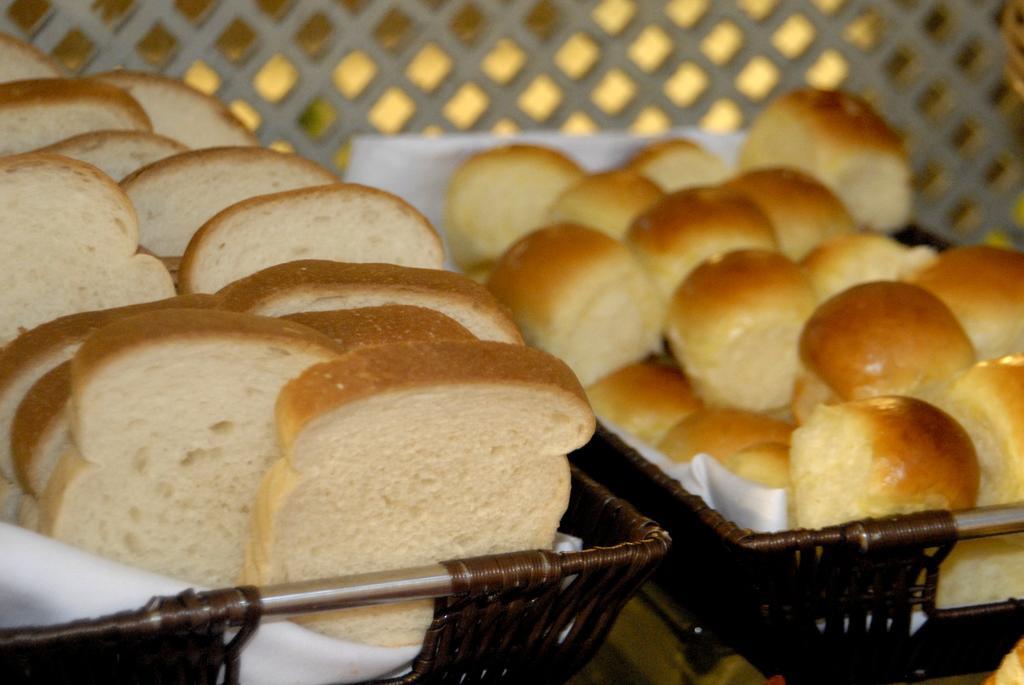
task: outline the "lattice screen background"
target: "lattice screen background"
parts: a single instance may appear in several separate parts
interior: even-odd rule
[[[1013,240],[1024,247],[1024,234],[1013,227],[1012,211],[1021,186],[1020,105],[1002,78],[1004,53],[998,32],[999,0],[419,0],[0,0],[0,29],[27,38],[54,55],[74,74],[125,66],[177,75],[201,90],[219,95],[268,144],[344,168],[350,136],[367,132],[513,131],[530,128],[553,128],[576,133],[619,127],[652,134],[675,125],[697,124],[718,131],[741,129],[774,94],[799,84],[847,88],[867,95],[908,138],[919,185],[918,215],[921,223],[960,241]]]

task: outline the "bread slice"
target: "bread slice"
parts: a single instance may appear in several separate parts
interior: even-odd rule
[[[729,169],[723,160],[705,150],[694,142],[684,139],[669,139],[650,144],[638,151],[627,163],[625,167],[648,178],[660,186],[664,191],[669,193],[689,188],[715,185],[725,180],[729,174]]]
[[[407,567],[464,557],[526,549],[549,549],[570,496],[567,453],[585,444],[594,430],[594,418],[578,383],[566,365],[536,349],[488,342],[438,342],[366,347],[310,369],[283,389],[277,407],[279,434],[285,457],[270,470],[261,487],[247,562],[246,582],[273,583]],[[307,621],[309,626],[334,636],[376,645],[396,646],[420,644],[433,613],[430,601],[336,612]]]
[[[123,91],[107,84],[85,80],[47,78],[0,83],[0,155],[31,151],[81,133],[102,130],[151,130],[150,121],[139,104]]]
[[[12,423],[18,407],[34,384],[53,369],[71,358],[90,333],[115,320],[154,309],[165,308],[214,308],[219,306],[219,299],[209,295],[192,295],[165,299],[147,303],[103,310],[83,312],[58,318],[23,333],[7,346],[0,349],[0,474],[13,482],[17,472],[12,460],[11,441]]]
[[[443,246],[439,236],[424,216],[403,200],[389,193],[355,184],[333,184],[259,196],[235,204],[215,215],[198,230],[188,244],[179,268],[179,284],[182,292],[216,292],[229,283],[271,266],[296,259],[323,259],[344,262],[390,263],[406,266],[440,269],[444,261]]]
[[[155,132],[181,142],[193,149],[226,146],[259,146],[259,140],[219,100],[196,90],[179,80],[155,74],[122,69],[94,75],[89,78],[123,89],[136,99],[150,117]]]
[[[338,182],[337,177],[324,167],[296,155],[254,147],[220,147],[185,152],[145,166],[123,180],[121,184],[140,214],[140,243],[160,257],[181,256],[195,232],[218,212],[238,202],[259,195]]]
[[[574,162],[555,150],[531,145],[510,145],[480,152],[466,160],[451,177],[446,196],[444,227],[454,259],[464,271],[471,271],[497,259],[509,245],[525,234],[546,224],[548,209],[559,195],[582,178],[585,174]]]
[[[13,523],[18,520],[19,500],[21,493],[19,488],[2,476],[0,476],[0,523]]]
[[[59,64],[52,58],[29,43],[16,38],[8,34],[0,33],[0,83],[33,79],[57,78],[63,74]]]
[[[70,380],[70,362],[64,362],[45,374],[31,387],[18,407],[11,425],[10,446],[14,465],[19,484],[26,493],[34,497],[43,491],[59,459],[71,445],[66,410],[71,391]]]
[[[367,346],[403,342],[434,342],[447,340],[464,341],[478,340],[475,336],[453,319],[432,309],[407,305],[384,305],[344,310],[296,313],[279,318],[307,326],[322,333],[349,350]]]
[[[515,243],[496,264],[487,284],[493,294],[510,308],[528,343],[545,350],[566,361],[586,386],[626,364],[640,360],[661,349],[664,305],[655,285],[626,246],[601,232],[573,224],[555,224],[530,233]]]
[[[95,131],[74,136],[45,147],[42,151],[63,155],[94,165],[113,179],[119,181],[141,167],[168,157],[189,150],[186,146],[170,138],[146,131]]]
[[[223,299],[225,309],[269,316],[281,316],[299,312],[326,311],[393,304],[413,305],[435,310],[455,320],[479,339],[521,344],[522,336],[506,309],[482,286],[461,275],[447,271],[404,267],[385,264],[350,264],[320,260],[302,260],[271,267],[231,284],[218,293]]]
[[[170,275],[159,259],[137,254],[137,225],[133,206],[117,185],[94,167],[65,157],[44,153],[31,153],[0,158],[0,240],[4,246],[0,252],[0,345],[6,344],[21,331],[65,314],[161,299],[175,295]]]
[[[65,542],[121,562],[195,583],[218,587],[236,582],[241,571],[251,508],[261,476],[280,456],[274,430],[274,404],[282,386],[310,366],[336,357],[340,349],[333,341],[305,327],[289,322],[222,311],[169,309],[145,313],[112,323],[91,335],[72,360],[71,430],[75,449],[63,457],[39,501],[40,531]]]

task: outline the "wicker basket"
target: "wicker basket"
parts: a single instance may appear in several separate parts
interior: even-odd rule
[[[562,521],[562,530],[584,539],[584,551],[560,554],[544,551],[511,553],[443,563],[448,592],[436,600],[435,618],[409,675],[386,682],[394,685],[420,683],[564,682],[592,657],[623,605],[659,563],[671,544],[664,530],[574,468],[571,503]],[[154,599],[144,609],[57,626],[0,631],[0,683],[189,683],[238,683],[238,660],[248,638],[252,635],[269,606],[256,587],[227,589]],[[576,455],[584,462],[600,454],[591,443]]]
[[[851,523],[819,530],[754,533],[736,526],[603,428],[597,433],[604,452],[576,464],[665,526],[676,542],[676,553],[669,555],[658,574],[660,581],[708,626],[764,673],[784,675],[789,685],[831,683],[884,683],[993,670],[1024,632],[1024,602],[1014,601],[955,609],[935,609],[940,564],[959,539],[974,536],[966,527],[992,516],[980,510],[961,515],[938,511]],[[928,244],[941,249],[949,245],[929,233],[911,227],[895,236],[907,244]],[[912,634],[911,621],[915,609],[928,615],[924,626]],[[1020,508],[1015,509],[1004,530],[1022,530]]]

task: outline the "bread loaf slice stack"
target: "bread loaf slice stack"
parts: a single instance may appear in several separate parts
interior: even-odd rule
[[[63,457],[39,501],[40,532],[109,558],[198,584],[217,586],[236,583],[242,565],[251,509],[260,478],[279,455],[275,434],[274,407],[280,387],[310,366],[336,357],[341,349],[327,337],[294,323],[221,311],[169,309],[145,313],[109,324],[91,335],[72,360],[70,419],[74,449]]]
[[[170,275],[160,261],[150,256],[137,255],[138,239],[135,209],[117,185],[94,167],[62,156],[44,153],[31,153],[0,158],[0,291],[0,346],[12,340],[19,331],[70,313],[161,299],[175,295]]]
[[[322,333],[336,342],[347,350],[352,350],[366,346],[404,342],[471,341],[477,339],[469,330],[447,316],[429,308],[405,305],[383,305],[343,310],[296,313],[279,318],[306,326]]]
[[[80,134],[45,147],[41,151],[67,156],[94,165],[114,180],[119,181],[141,167],[168,157],[189,150],[186,146],[170,138],[146,131],[117,131],[105,130]]]
[[[60,66],[53,58],[26,42],[4,33],[0,33],[0,83],[14,81],[50,78],[56,78],[62,75]]]
[[[47,78],[0,83],[0,155],[31,151],[82,133],[103,130],[152,130],[149,118],[137,102],[122,90],[107,84],[84,80]]]
[[[207,221],[220,211],[236,203],[254,196],[338,182],[337,177],[325,168],[298,156],[255,147],[219,147],[185,152],[143,167],[122,181],[121,186],[138,211],[140,224],[140,243],[160,257],[174,257],[182,255],[195,232]]]
[[[225,146],[254,146],[259,144],[258,139],[219,100],[198,91],[179,80],[155,74],[120,69],[91,76],[91,80],[102,82],[124,90],[139,103],[151,119],[154,132],[181,142],[192,149]]]
[[[277,405],[278,429],[285,457],[272,468],[261,486],[245,581],[263,584],[389,569],[469,556],[550,547],[569,496],[569,469],[565,454],[585,444],[594,429],[594,419],[579,384],[568,367],[545,353],[521,346],[482,342],[441,342],[366,347],[312,368],[284,387]],[[348,610],[310,619],[306,624],[327,634],[369,644],[392,646],[419,644],[432,616],[432,603],[419,602]]]
[[[229,310],[276,317],[302,312],[327,311],[386,305],[409,305],[432,309],[456,321],[479,339],[521,344],[523,339],[507,310],[482,286],[461,275],[446,271],[403,267],[387,264],[354,264],[317,260],[302,260],[270,267],[229,285],[218,293]]]
[[[425,217],[407,203],[392,194],[355,184],[333,184],[259,196],[235,204],[215,215],[195,233],[184,252],[179,271],[179,285],[182,292],[215,292],[232,282],[273,265],[297,259],[319,259],[357,263],[391,263],[403,266],[441,269],[444,259],[443,246],[440,238]]]

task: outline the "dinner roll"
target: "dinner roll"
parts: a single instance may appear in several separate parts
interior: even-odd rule
[[[951,249],[939,254],[934,261],[908,279],[932,293],[945,303],[958,319],[975,347],[979,359],[989,359],[1017,352],[1024,352],[1024,254],[1011,250],[979,245]]]
[[[572,224],[556,224],[531,233],[518,241],[499,260],[489,278],[488,287],[498,299],[509,307],[527,342],[561,358],[574,370],[584,387],[623,365],[643,358],[660,348],[664,307],[655,287],[628,249],[617,241],[595,230]]]
[[[735,474],[746,479],[771,488],[785,488],[789,486],[789,444],[774,442],[767,442],[752,445],[732,454],[723,460],[723,464]]]
[[[705,408],[695,412],[678,423],[668,432],[658,445],[660,450],[675,461],[687,462],[700,453],[707,453],[723,463],[737,452],[753,446],[768,443],[789,444],[793,426],[786,422],[762,414],[734,409],[716,408]]]
[[[887,396],[856,400],[836,405],[819,405],[805,424],[792,433],[790,457],[791,495],[796,527],[818,528],[867,517],[877,517],[931,509],[962,509],[975,506],[979,477],[978,463],[973,444],[965,431],[952,417],[934,406],[915,398]]]
[[[585,176],[558,196],[548,211],[548,220],[552,222],[572,222],[598,230],[616,239],[622,239],[634,218],[661,199],[663,193],[655,183],[643,176],[628,170],[619,170]]]
[[[692,187],[715,185],[724,180],[728,175],[729,171],[723,160],[691,141],[683,139],[668,139],[649,144],[640,150],[626,163],[625,167],[643,175],[653,181],[668,193]]]
[[[1003,659],[997,671],[983,681],[982,685],[1024,685],[1024,639],[1022,639]]]
[[[587,389],[587,394],[592,406],[600,418],[608,420],[648,443],[656,445],[671,427],[702,406],[700,399],[695,395],[687,378],[677,367],[657,361],[648,360],[625,366],[602,378]]]
[[[665,297],[669,297],[688,274],[703,261],[717,254],[748,248],[772,250],[778,248],[771,222],[747,197],[735,191],[723,188],[697,188],[681,191],[668,195],[635,220],[626,235],[626,241],[635,251]]]
[[[742,250],[713,257],[695,269],[677,290],[670,304],[666,327],[666,335],[673,353],[690,377],[699,396],[708,404],[735,407],[752,411],[771,411],[784,408],[790,400],[798,367],[797,343],[804,323],[814,310],[816,302],[811,287],[797,265],[778,253],[759,250]]]
[[[463,162],[450,179],[445,203],[444,228],[454,259],[465,272],[480,268],[495,260],[514,242],[523,235],[544,225],[548,209],[556,198],[582,178],[584,173],[574,162],[555,150],[531,145],[510,145],[479,152]]]
[[[846,207],[829,189],[813,177],[794,169],[784,168],[766,168],[747,172],[728,181],[725,186],[743,194],[753,201],[772,223],[781,253],[792,260],[800,260],[818,244],[832,237],[853,232],[855,225]]]
[[[822,303],[807,322],[800,337],[800,354],[804,369],[795,389],[792,410],[798,421],[802,422],[820,401],[842,401],[884,395],[931,395],[937,388],[974,362],[974,349],[962,328],[948,308],[937,298],[921,288],[907,283],[881,281],[854,286]]]
[[[864,99],[844,92],[799,89],[785,94],[767,106],[753,122],[740,154],[740,167],[744,169],[785,166],[801,169],[821,180],[842,199],[859,225],[881,231],[901,227],[909,221],[912,204],[911,173],[909,158],[900,138]]]
[[[867,233],[854,233],[831,238],[815,248],[802,260],[801,265],[813,285],[819,300],[824,300],[857,284],[882,280],[901,280],[918,271],[935,259],[936,251],[928,246],[906,246],[887,236]]]
[[[940,565],[936,601],[936,605],[942,608],[1000,602],[1012,597],[1024,598],[1024,535],[1005,535],[996,537],[967,540],[958,543]]]

